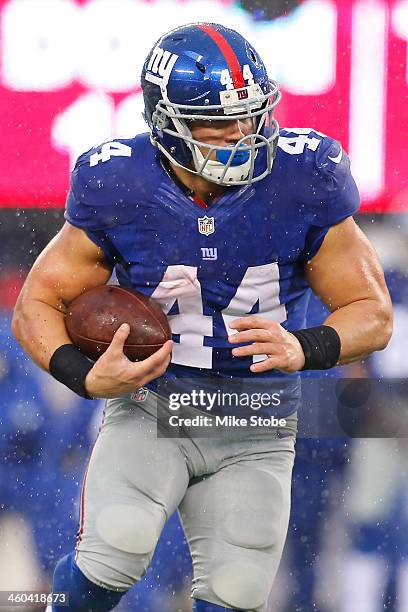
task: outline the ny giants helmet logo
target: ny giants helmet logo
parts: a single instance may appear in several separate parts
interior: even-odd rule
[[[151,82],[160,86],[161,84],[167,85],[174,66],[179,56],[159,47],[155,47],[147,67],[146,79]]]

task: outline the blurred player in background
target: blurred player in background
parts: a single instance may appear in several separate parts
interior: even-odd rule
[[[408,295],[407,262],[406,251],[401,243],[395,248],[403,235],[400,227],[386,222],[366,229],[376,242],[386,273],[386,278],[393,304],[394,316],[394,334],[385,352],[375,354],[360,367],[360,375],[376,380],[384,378],[384,385],[375,387],[370,394],[369,409],[361,412],[365,417],[357,439],[353,443],[346,483],[344,508],[347,513],[347,529],[350,539],[351,547],[345,561],[343,576],[341,612],[378,612],[387,608],[400,612],[408,611],[408,569],[407,554],[408,546],[407,529],[408,517],[407,418],[407,396],[404,388],[398,389],[398,383],[408,379],[407,341],[408,319],[407,299]]]
[[[76,551],[60,560],[55,570],[53,592],[69,592],[69,608],[54,604],[52,610],[112,610],[125,592],[145,574],[166,519],[178,508],[193,557],[193,595],[195,612],[246,610],[265,612],[284,544],[288,522],[297,410],[300,398],[298,371],[328,368],[357,360],[386,346],[391,334],[391,303],[376,254],[351,217],[359,207],[359,196],[350,172],[348,157],[337,142],[311,129],[280,129],[272,113],[280,97],[277,83],[269,79],[260,55],[240,34],[216,24],[199,23],[179,28],[161,38],[146,59],[142,75],[146,119],[150,132],[131,139],[107,142],[81,156],[73,171],[64,227],[39,258],[28,277],[15,309],[13,331],[34,361],[81,396],[108,398],[102,429],[93,451],[83,487],[81,521]],[[286,419],[286,425],[256,435],[245,430],[237,438],[161,438],[157,436],[157,394],[163,377],[184,389],[186,376],[202,382],[237,380],[259,390],[262,381],[280,392],[280,406],[271,406],[265,413]],[[94,365],[71,344],[65,328],[64,313],[68,304],[83,291],[108,282],[114,267],[120,284],[143,292],[157,301],[169,316],[174,338],[143,363],[130,363],[122,352],[130,327],[120,327],[107,351]],[[323,325],[304,329],[310,287],[331,310]],[[147,392],[132,399],[132,393],[144,385]]]

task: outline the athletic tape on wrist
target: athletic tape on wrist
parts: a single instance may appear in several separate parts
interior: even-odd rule
[[[339,359],[341,347],[340,337],[335,329],[329,326],[323,325],[319,326],[290,332],[300,341],[305,357],[305,363],[302,370],[320,370],[332,368],[336,365]]]
[[[85,379],[89,371],[93,368],[94,362],[87,357],[82,353],[72,344],[65,344],[58,348],[53,354],[50,360],[49,367],[50,374],[57,380],[65,385],[80,396],[86,399],[94,399],[88,395],[85,386]]]

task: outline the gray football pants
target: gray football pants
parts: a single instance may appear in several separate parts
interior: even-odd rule
[[[76,559],[78,566],[88,579],[101,586],[114,590],[127,590],[146,573],[162,529],[171,514],[178,508],[192,556],[194,575],[191,596],[223,606],[256,612],[264,612],[281,557],[289,521],[291,478],[296,430],[296,415],[288,417],[286,427],[263,434],[253,433],[247,429],[231,440],[222,437],[202,438],[161,438],[157,436],[157,397],[150,392],[145,402],[137,402],[124,398],[108,400],[103,424],[92,453],[84,483],[81,520]],[[200,414],[196,409],[190,409],[192,414]]]

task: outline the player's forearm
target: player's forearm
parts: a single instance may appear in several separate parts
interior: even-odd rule
[[[341,338],[341,350],[339,364],[345,364],[360,360],[375,351],[384,349],[389,342],[392,332],[392,311],[390,305],[386,302],[382,303],[378,300],[370,299],[363,299],[342,307],[330,314],[324,323],[335,329]]]
[[[26,298],[27,299],[20,299],[15,308],[12,325],[12,329],[15,336],[18,341],[36,364],[47,371],[51,356],[58,347],[64,344],[71,342],[66,330],[63,310],[54,307],[39,300]]]

